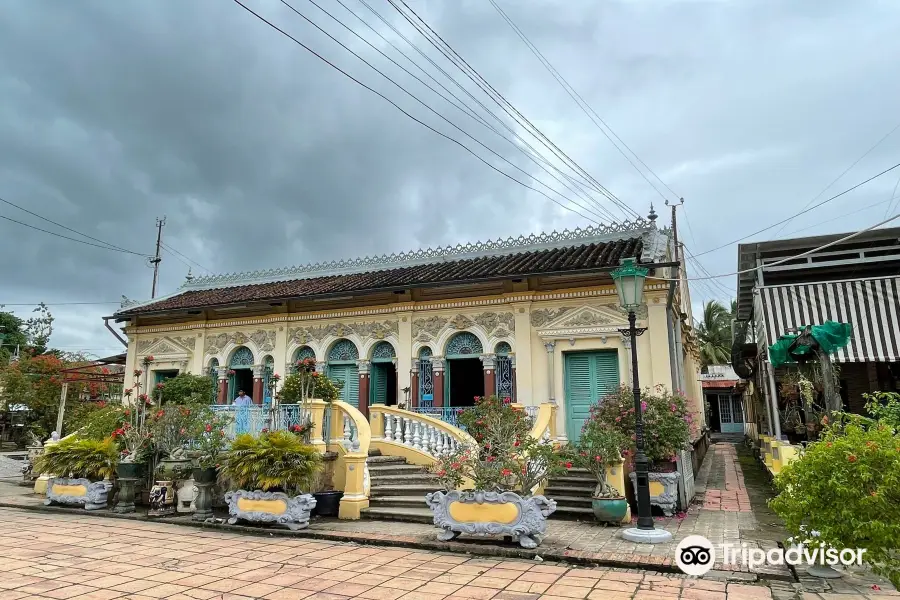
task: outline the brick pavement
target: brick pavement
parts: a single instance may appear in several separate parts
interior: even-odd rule
[[[793,598],[799,595],[795,588],[772,589],[765,586],[692,579],[676,575],[666,576],[598,567],[589,569],[520,560],[478,559],[456,554],[342,544],[304,539],[251,537],[217,530],[189,529],[170,524],[4,509],[0,513],[4,526],[0,536],[0,597],[4,600],[70,599],[81,600],[148,600],[162,598],[173,600],[248,600],[255,597],[271,600],[342,600],[354,598],[377,600],[558,600],[569,599],[624,600],[780,600],[788,590]],[[872,590],[860,596],[881,600],[892,593]],[[827,594],[815,600],[850,600],[851,596]]]
[[[618,527],[606,527],[595,524],[550,519],[546,539],[537,551],[519,551],[517,547],[497,541],[463,537],[461,542],[439,543],[434,542],[435,530],[432,525],[381,521],[360,521],[314,520],[309,529],[300,533],[327,539],[448,550],[479,555],[529,556],[536,553],[550,560],[638,567],[642,566],[660,571],[673,570],[674,547],[687,535],[703,535],[718,547],[726,543],[770,550],[787,536],[778,518],[765,504],[772,491],[761,469],[743,448],[737,453],[734,443],[714,443],[696,477],[697,497],[689,512],[670,518],[657,518],[657,525],[673,532],[673,541],[667,544],[651,545],[636,544],[620,539]],[[847,574],[843,580],[827,583],[801,575],[802,589],[812,592],[842,591],[846,593],[864,591],[874,583],[886,590],[893,590],[889,583],[867,572]],[[718,556],[716,569],[704,577],[721,580],[779,579],[789,582],[794,581],[793,574],[785,566],[765,565],[751,572],[745,567],[725,567]],[[40,506],[40,498],[28,494],[21,488],[11,491],[11,486],[0,487],[0,504]],[[786,582],[785,595],[795,591]]]

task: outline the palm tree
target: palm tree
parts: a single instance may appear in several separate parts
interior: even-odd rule
[[[730,363],[732,341],[731,336],[731,322],[734,314],[718,301],[713,300],[704,304],[703,311],[703,317],[698,327],[698,334],[700,341],[701,367],[705,368],[710,365]],[[732,302],[732,311],[735,307]]]

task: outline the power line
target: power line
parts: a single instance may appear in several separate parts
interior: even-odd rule
[[[677,201],[680,196],[653,171],[614,131],[567,81],[494,0],[489,0],[490,3],[523,42],[539,60],[545,68],[557,81],[595,125],[631,165],[662,199],[666,201],[666,197],[623,150],[616,143],[610,136],[610,132],[660,183],[672,193]]]
[[[376,35],[407,59],[412,65],[423,73],[449,94],[456,102],[452,100],[411,72],[346,24],[320,5],[314,0],[308,0],[318,9],[392,63],[461,112],[495,134],[521,153],[533,163],[572,193],[589,202],[594,202],[606,215],[601,215],[591,209],[584,207],[600,218],[616,220],[614,215],[580,190],[573,188],[547,169],[544,165],[553,169],[564,177],[568,177],[565,173],[541,155],[524,139],[481,104],[484,109],[496,119],[517,139],[532,151],[534,155],[527,152],[512,140],[504,135],[473,110],[461,99],[368,23],[341,0],[336,0],[340,5]],[[451,77],[442,70],[449,79]]]
[[[438,130],[412,115],[386,96],[351,75],[293,36],[251,9],[240,0],[232,0],[238,5],[271,28],[277,31],[316,57],[360,86],[388,102],[407,117],[440,136],[450,141],[464,149],[490,168],[500,174],[526,188],[542,195],[561,207],[593,222],[600,225],[599,222],[556,200],[545,193],[519,180],[491,164],[485,159],[457,140]]]
[[[854,238],[860,235],[900,218],[900,212],[898,214],[866,228],[823,245],[796,255],[790,256],[765,265],[767,268],[780,265],[796,259],[801,258]],[[718,279],[756,271],[758,267],[752,267],[747,269],[724,274],[705,277],[688,278],[689,281],[707,280]],[[679,279],[663,278],[648,275],[647,279],[657,281],[680,281]]]
[[[110,301],[106,302],[45,302],[23,303],[12,303],[0,302],[0,307],[11,306],[38,306],[42,304],[49,306],[84,305],[103,305],[120,304],[120,301]]]
[[[316,23],[285,0],[279,0],[287,7],[321,32],[390,82],[397,88],[455,129],[495,156],[534,181],[575,205],[596,215],[601,219],[605,218],[563,194],[535,177],[494,150],[473,136],[416,96],[333,36]],[[329,13],[310,0],[314,4],[328,15],[334,17]]]
[[[146,254],[135,252],[125,249],[121,249],[106,245],[100,245],[70,237],[51,231],[46,230],[2,215],[0,215],[0,218],[29,228],[61,238],[91,246],[108,250],[146,257]]]
[[[889,205],[888,207],[890,210],[890,205],[896,198],[900,198],[900,194],[885,200],[880,201],[839,216],[819,222],[809,226],[790,231],[787,235],[791,235],[842,219],[886,203]],[[886,218],[887,214],[884,215]]]
[[[138,254],[143,256],[143,254],[133,252],[121,247],[83,233],[67,226],[59,223],[16,204],[1,197],[0,196],[0,201],[38,218],[48,222],[61,228],[96,242],[106,245],[113,249],[134,254]]]
[[[188,257],[183,254],[174,248],[164,243],[161,243],[161,247],[165,250],[176,256],[176,258],[181,257],[179,260],[188,266],[193,265],[207,272],[212,273],[212,271]]]
[[[891,167],[829,198],[819,203],[807,208],[787,218],[755,232],[732,241],[694,255],[695,258],[716,251],[747,239],[753,236],[771,229],[777,226],[787,222],[800,215],[813,210],[838,198],[899,167],[900,167],[900,162]]]
[[[619,208],[627,218],[633,217],[641,218],[639,214],[620,200],[581,167],[545,135],[482,76],[403,0],[399,1],[419,23],[415,21],[393,0],[388,0],[392,7],[433,46],[495,102],[512,118],[525,128],[530,130],[530,134],[535,137],[561,160],[595,187],[596,190],[605,196]]]
[[[900,123],[899,123],[880,139],[861,156],[848,167],[836,178],[824,188],[803,207],[804,210],[811,204],[820,197],[838,181],[876,148],[896,131],[900,127]],[[783,231],[784,225],[776,232],[775,237],[776,237]],[[802,211],[795,216],[803,215]]]
[[[900,176],[898,179],[893,189],[892,194],[891,201],[897,197],[896,194],[898,187],[900,187]],[[893,203],[892,201],[887,208],[884,215],[886,218],[892,209]]]

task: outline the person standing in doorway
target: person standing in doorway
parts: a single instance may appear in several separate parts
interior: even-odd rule
[[[233,404],[236,406],[250,406],[252,403],[252,398],[246,395],[244,391],[240,390],[237,397],[234,399]]]

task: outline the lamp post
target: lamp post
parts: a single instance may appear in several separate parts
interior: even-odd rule
[[[636,337],[644,333],[647,328],[636,328],[636,311],[643,303],[643,288],[648,269],[637,266],[634,259],[630,258],[622,260],[622,265],[611,273],[616,286],[620,304],[628,313],[629,328],[619,331],[624,335],[630,335],[635,419],[635,431],[636,451],[635,456],[636,490],[638,510],[637,527],[624,530],[621,536],[627,540],[640,543],[659,543],[671,540],[672,534],[668,531],[655,529],[651,511],[649,485],[649,462],[644,451],[644,437],[640,389]]]

